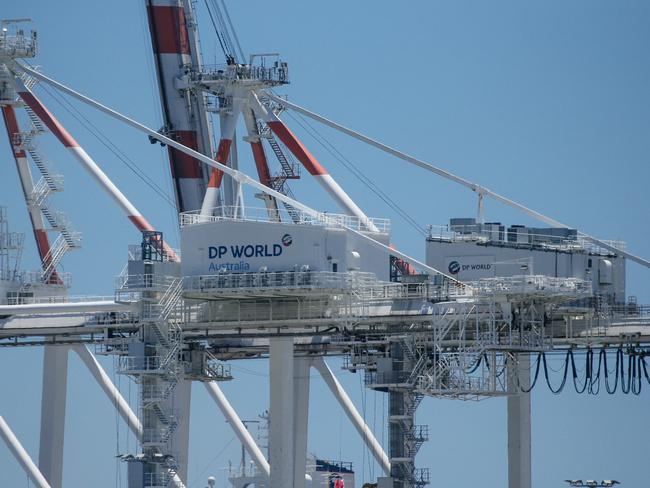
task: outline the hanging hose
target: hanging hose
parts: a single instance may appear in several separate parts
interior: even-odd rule
[[[517,383],[520,390],[525,393],[529,393],[535,386],[536,385],[539,374],[541,359],[542,353],[539,353],[536,360],[535,374],[532,382],[531,383],[529,388],[526,388],[521,385],[519,376],[517,374]]]
[[[544,368],[544,372],[547,385],[551,391],[555,394],[559,394],[563,390],[566,383],[569,361],[569,352],[565,357],[563,378],[560,386],[555,390],[551,385],[548,373],[548,370],[546,358],[546,354],[542,352],[542,357]]]
[[[482,362],[482,361],[484,357],[487,364],[487,358],[485,354],[481,355],[475,363],[468,371],[467,369],[466,374],[471,374],[475,372],[480,366]],[[488,368],[489,370],[489,366],[488,364]]]
[[[581,394],[587,389],[588,381],[591,385],[591,367],[589,359],[589,356],[594,354],[590,348],[587,352],[587,358],[585,375],[585,379],[582,385],[582,387],[578,387],[577,379],[578,375],[577,374],[574,355],[572,350],[569,350],[568,354],[570,357],[572,372],[574,386],[577,393]]]
[[[572,349],[567,350],[563,364],[558,371],[562,371],[562,380],[556,388],[551,383],[546,353],[538,353],[535,364],[529,371],[535,370],[529,388],[522,385],[519,376],[517,376],[517,389],[524,393],[529,393],[536,385],[542,363],[544,368],[544,375],[548,388],[555,394],[561,393],[565,388],[570,366],[575,391],[579,394],[588,394],[597,395],[600,391],[602,377],[604,376],[605,388],[608,394],[615,394],[619,388],[623,394],[641,395],[643,380],[643,376],[650,385],[650,375],[645,358],[646,352],[638,351],[633,348],[629,348],[627,354],[627,373],[625,366],[625,352],[621,346],[615,351],[616,362],[613,372],[609,371],[607,359],[607,350],[604,346],[598,353],[598,363],[594,367],[594,359],[595,355],[593,349],[587,348],[585,356],[585,369],[584,378],[581,379],[576,365],[575,354]],[[473,374],[483,363],[489,371],[491,367],[486,353],[478,357],[466,374]],[[507,368],[507,359],[503,368],[497,373],[497,377],[503,374]],[[614,374],[614,384],[610,385],[610,373]]]

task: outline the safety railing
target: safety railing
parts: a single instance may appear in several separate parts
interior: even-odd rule
[[[80,304],[89,302],[112,301],[114,300],[114,296],[107,296],[101,295],[95,296],[89,295],[77,296],[55,295],[53,296],[38,296],[21,299],[21,303],[26,304],[56,304],[61,303]]]
[[[145,473],[143,480],[143,486],[146,488],[166,488],[170,485],[172,478],[171,474],[165,473]]]
[[[129,274],[118,276],[115,280],[115,288],[119,291],[123,291],[149,289],[151,291],[165,291],[172,285],[177,278],[172,276],[155,274]]]
[[[339,214],[321,213],[315,216],[299,210],[292,210],[291,216],[285,208],[269,213],[268,208],[232,206],[223,206],[211,209],[210,215],[202,215],[201,211],[184,212],[180,214],[180,227],[202,223],[235,220],[239,221],[270,222],[276,223],[280,221],[287,224],[300,225],[311,225],[349,228],[361,231],[367,230],[367,221],[354,216]],[[390,229],[390,220],[381,218],[369,218],[368,220],[382,233],[388,233]]]
[[[33,57],[36,55],[37,43],[37,37],[35,32],[31,32],[30,35],[26,35],[21,31],[19,31],[15,34],[10,34],[4,27],[5,24],[3,22],[3,30],[0,34],[0,52],[7,56],[14,58],[22,58]]]
[[[143,444],[148,445],[161,445],[166,443],[168,439],[169,428],[144,428],[143,431],[142,440]]]
[[[141,371],[146,372],[151,372],[160,370],[164,358],[157,356],[124,356],[119,358],[118,365],[118,371],[121,373],[132,373]]]
[[[289,76],[288,67],[286,63],[280,61],[272,63],[270,66],[261,65],[239,64],[219,64],[203,66],[201,72],[195,72],[190,74],[192,81],[197,83],[215,81],[238,80],[251,80],[274,84],[284,84],[289,82]]]
[[[526,228],[505,228],[496,230],[483,224],[469,224],[464,226],[458,225],[465,230],[454,229],[449,226],[433,225],[428,225],[428,239],[433,241],[452,242],[470,242],[493,243],[515,247],[549,249],[554,249],[566,251],[583,251],[598,254],[608,254],[612,252],[593,242],[575,230],[569,229],[566,235],[547,233]],[[601,239],[600,241],[607,245],[622,250],[626,248],[625,242],[618,240],[607,240]]]
[[[143,259],[142,254],[142,246],[137,244],[128,246],[128,261],[140,261]],[[174,253],[179,259],[181,255],[180,249],[173,249]],[[166,253],[163,253],[163,261],[169,261],[170,256]]]
[[[187,277],[183,278],[183,289],[186,293],[191,292],[208,293],[221,290],[240,289],[294,289],[298,288],[319,289],[345,289],[361,287],[365,284],[376,283],[376,276],[372,273],[343,273],[301,270],[295,271],[262,272],[252,273],[225,273],[213,275],[204,275]]]
[[[481,279],[475,282],[471,282],[472,287],[478,296],[482,295],[489,296],[497,294],[510,294],[543,295],[547,296],[552,295],[557,295],[565,297],[569,299],[576,299],[592,295],[592,286],[590,281],[583,280],[576,278],[558,278],[541,275],[524,275],[522,276],[487,278]]]
[[[17,271],[4,269],[0,269],[0,280],[17,282],[22,285],[42,285],[47,284],[48,286],[57,285],[66,288],[70,287],[72,279],[71,273],[67,272],[61,272],[57,271],[57,275],[58,281],[55,283],[44,283],[42,271]]]

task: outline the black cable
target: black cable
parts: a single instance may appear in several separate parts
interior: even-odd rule
[[[537,382],[539,376],[540,366],[541,361],[540,360],[542,353],[538,353],[538,355],[536,361],[536,368],[534,377],[529,388],[526,388],[521,385],[520,379],[518,375],[517,376],[517,381],[519,389],[524,393],[529,393],[535,386]]]
[[[599,394],[601,385],[601,378],[600,374],[601,366],[601,359],[599,354],[599,360],[597,373],[595,378],[590,379],[588,393],[594,395]],[[593,376],[593,352],[590,361],[591,359],[591,372]],[[596,385],[596,388],[593,386]]]
[[[236,52],[228,29],[225,22],[219,5],[216,0],[212,0],[213,9],[218,22],[221,35],[226,46],[229,52],[232,62],[237,63],[238,61]]]
[[[621,390],[624,394],[628,394],[630,390],[631,385],[630,380],[630,360],[631,356],[628,356],[628,382],[626,386],[625,381],[625,374],[623,361],[621,361],[620,373],[621,377]],[[622,358],[623,357],[623,353],[622,348],[619,350]]]
[[[582,394],[586,390],[587,386],[587,382],[589,381],[590,377],[589,364],[586,360],[585,379],[583,385],[579,389],[577,382],[577,374],[574,355],[572,350],[569,350],[568,353],[569,354],[572,368],[572,372],[574,387],[578,394]],[[591,351],[589,348],[587,355],[588,356]]]
[[[650,384],[650,376],[647,369],[647,366],[645,361],[645,357],[641,356],[640,355],[641,364],[642,364],[645,377],[649,384]]]
[[[555,394],[559,394],[563,390],[566,383],[569,361],[569,356],[568,353],[565,357],[564,368],[564,372],[562,381],[560,385],[556,390],[551,385],[548,373],[548,367],[545,353],[542,353],[542,357],[544,368],[545,378],[548,386],[551,391]]]
[[[618,372],[620,359],[619,352],[622,350],[618,349],[616,353],[616,363],[614,371],[615,382],[613,388],[610,388],[609,383],[609,371],[607,367],[607,356],[605,351],[604,358],[605,382],[606,389],[609,394],[613,394],[616,392],[618,385]]]
[[[638,396],[641,393],[642,385],[640,357],[635,354],[633,361],[633,377],[632,388],[633,394]]]
[[[225,57],[228,62],[233,59],[232,55],[228,51],[221,36],[222,36],[214,18],[214,17],[209,5],[208,0],[204,0],[208,14],[210,18],[218,40]]]
[[[235,44],[241,57],[241,62],[245,62],[246,58],[245,54],[241,46],[238,36],[231,19],[227,8],[224,0],[221,0],[221,6],[222,6],[225,18],[227,21],[235,41]]]
[[[483,355],[479,356],[478,361],[477,359],[475,363],[468,371],[467,369],[466,374],[471,374],[475,372],[480,366],[485,355],[484,353]],[[487,362],[487,357],[486,360]]]

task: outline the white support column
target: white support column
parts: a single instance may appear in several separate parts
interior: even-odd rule
[[[49,482],[52,488],[62,488],[64,441],[67,385],[68,363],[68,346],[45,346],[43,360],[40,440],[39,449],[39,465],[40,471]]]
[[[309,408],[310,386],[310,371],[312,363],[312,358],[294,358],[294,422],[293,426],[294,430],[294,488],[305,488],[305,481],[306,463],[308,444],[308,430]]]
[[[51,486],[36,466],[29,455],[20,443],[1,415],[0,418],[0,436],[28,476],[35,484],[37,488],[51,488]]]
[[[293,354],[294,350],[293,337],[275,337],[270,339],[270,395],[269,450],[270,472],[270,488],[293,488],[294,484],[294,359]]]
[[[179,422],[172,436],[170,443],[170,447],[174,454],[179,467],[177,474],[182,482],[187,486],[189,439],[190,411],[191,403],[191,381],[184,379],[180,379],[169,399],[168,407],[170,411],[176,411],[179,418]]]
[[[531,394],[520,392],[507,397],[508,459],[508,488],[531,488]],[[530,367],[528,354],[521,354],[516,356],[515,364],[509,372],[510,391],[518,391],[520,387],[529,388],[530,382]],[[516,381],[519,376],[519,382]]]
[[[103,368],[94,356],[85,345],[71,346],[75,352],[81,359],[114,406],[117,408],[120,415],[139,440],[142,438],[142,426],[140,421],[129,405]]]
[[[384,472],[386,476],[391,476],[391,469],[390,462],[388,457],[370,429],[361,416],[342,386],[325,361],[321,358],[313,359],[313,365],[319,372],[354,426],[358,432]]]

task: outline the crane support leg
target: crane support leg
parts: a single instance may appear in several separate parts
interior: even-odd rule
[[[0,436],[4,441],[9,449],[30,479],[34,482],[37,488],[51,488],[51,486],[41,472],[36,466],[29,455],[18,440],[2,416],[0,416]]]
[[[269,438],[270,484],[270,488],[292,488],[294,484],[294,345],[292,337],[275,337],[270,339],[270,373],[269,377],[270,385]]]
[[[389,458],[376,438],[357,410],[340,383],[327,364],[322,358],[314,359],[313,365],[319,372],[350,420],[384,472],[386,476],[391,476],[391,468]]]
[[[308,443],[308,427],[309,407],[310,385],[310,372],[312,360],[309,358],[295,358],[294,361],[294,488],[305,488],[305,480],[306,462]]]
[[[43,360],[40,440],[39,449],[39,467],[42,473],[49,482],[52,488],[62,488],[65,421],[67,385],[68,357],[68,346],[45,346]]]
[[[181,413],[178,425],[172,436],[171,443],[179,468],[177,474],[181,481],[185,484],[187,484],[189,446],[189,432],[191,405],[191,381],[184,379],[180,379],[171,396],[170,401],[171,405]]]
[[[524,393],[520,391],[516,394],[508,396],[507,401],[508,456],[508,488],[531,488],[531,393]],[[518,354],[511,371],[509,371],[509,378],[511,391],[515,391],[520,389],[519,385],[527,389],[530,382],[530,371],[529,358],[527,354]]]

